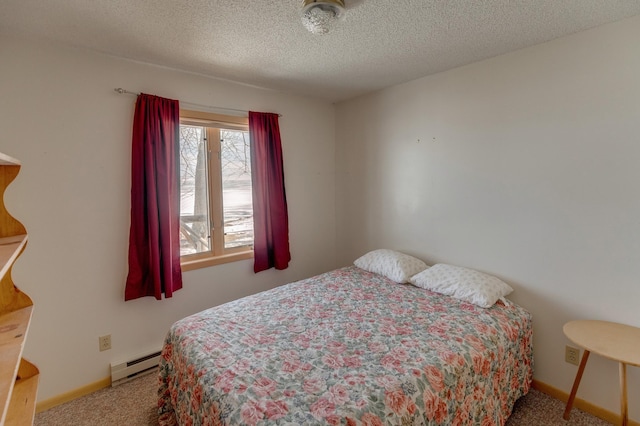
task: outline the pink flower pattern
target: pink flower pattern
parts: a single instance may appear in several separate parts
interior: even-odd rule
[[[195,314],[175,323],[167,335],[160,362],[158,404],[161,425],[223,425],[316,424],[370,426],[388,424],[463,425],[503,426],[517,398],[528,392],[532,376],[532,331],[530,314],[512,302],[500,302],[487,309],[408,285],[397,284],[383,277],[352,266],[280,287]]]

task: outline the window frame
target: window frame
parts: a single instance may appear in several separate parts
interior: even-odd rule
[[[224,229],[222,225],[223,221],[222,186],[220,129],[228,130],[249,131],[248,117],[225,115],[207,112],[180,109],[180,125],[204,126],[206,138],[208,177],[207,187],[209,199],[209,213],[211,230],[210,251],[180,256],[181,268],[186,271],[253,258],[254,254],[253,245],[233,248],[224,248],[224,232],[215,232],[216,228]]]

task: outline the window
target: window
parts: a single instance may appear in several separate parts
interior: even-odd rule
[[[182,110],[180,129],[180,226],[181,261],[183,271],[253,257],[253,219],[248,121],[247,117],[237,117],[208,113]]]

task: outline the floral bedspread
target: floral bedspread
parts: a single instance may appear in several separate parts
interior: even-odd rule
[[[532,331],[530,314],[512,302],[499,302],[488,310],[409,285],[397,284],[383,277],[351,266],[290,284],[209,309],[176,322],[168,333],[162,353],[159,376],[159,408],[161,425],[317,425],[504,425],[516,399],[528,392],[532,376]]]

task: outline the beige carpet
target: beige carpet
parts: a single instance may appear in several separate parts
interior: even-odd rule
[[[35,426],[134,426],[157,425],[156,400],[156,374],[150,374],[114,388],[107,388],[86,396],[35,415]],[[524,425],[529,426],[605,426],[611,424],[576,409],[572,411],[570,422],[562,419],[564,408],[563,403],[540,392],[533,390],[518,401],[506,426]]]

